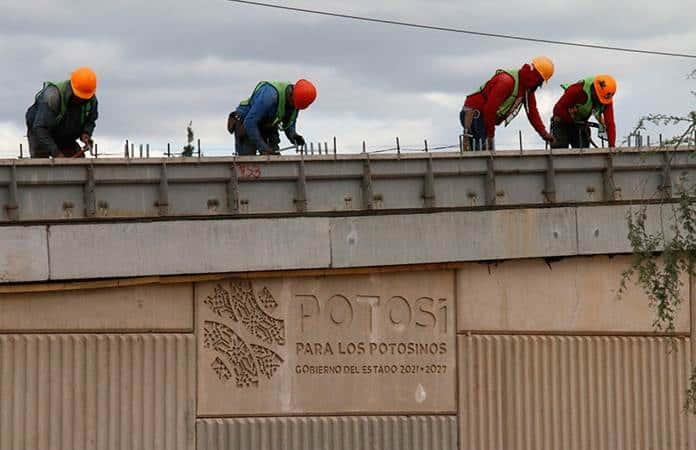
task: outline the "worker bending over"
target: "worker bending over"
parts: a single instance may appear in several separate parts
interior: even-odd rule
[[[91,69],[84,67],[76,70],[72,73],[70,80],[59,82],[45,82],[43,88],[36,94],[34,103],[28,110],[26,114],[27,134],[31,158],[66,157],[85,156],[76,140],[79,138],[86,146],[91,147],[92,143],[92,136],[98,116],[98,102],[96,96],[97,80],[96,75]]]
[[[507,126],[516,116],[524,105],[529,122],[546,142],[553,142],[553,136],[546,130],[537,108],[535,94],[536,89],[551,78],[554,72],[554,64],[548,57],[537,57],[529,64],[525,64],[518,70],[498,70],[492,78],[475,93],[468,96],[465,101],[463,109],[460,114],[460,121],[464,129],[464,145],[466,150],[494,150],[495,127],[503,122]]]
[[[315,86],[308,80],[301,79],[295,83],[262,81],[255,88],[250,98],[241,102],[236,111],[230,114],[228,121],[228,131],[235,136],[236,151],[239,156],[256,155],[257,151],[263,154],[278,154],[280,141],[279,130],[283,130],[290,142],[299,146],[305,146],[305,139],[296,132],[296,123],[299,111],[307,108],[316,100],[317,92]]]
[[[604,129],[608,136],[609,148],[615,147],[616,135],[616,127],[614,119],[613,98],[617,89],[617,84],[614,78],[608,75],[598,75],[594,77],[589,77],[571,85],[561,85],[566,90],[554,107],[551,129],[555,139],[554,148],[567,148],[570,144],[571,148],[588,148],[590,144],[590,129],[588,121],[592,115],[598,120],[600,128],[600,136],[604,136]]]

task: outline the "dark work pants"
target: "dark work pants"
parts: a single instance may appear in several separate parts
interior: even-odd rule
[[[477,117],[474,118],[471,124],[471,127],[469,131],[472,136],[468,137],[470,146],[473,151],[480,151],[485,150],[487,137],[484,123],[483,114],[479,112]],[[463,128],[465,126],[464,115],[465,113],[463,109],[460,113],[460,122]]]
[[[29,149],[31,158],[48,158],[51,156],[48,150],[38,144],[38,141],[32,133],[29,130],[27,134]],[[75,140],[67,142],[57,142],[59,150],[63,155],[65,157],[72,157],[80,151],[80,146]]]
[[[573,148],[589,148],[590,144],[590,134],[589,127],[583,124],[565,123],[555,120],[551,120],[551,131],[555,138],[555,142],[552,146],[552,148],[568,148],[569,146]]]
[[[237,155],[242,156],[252,156],[262,151],[262,149],[258,149],[255,143],[250,139],[246,133],[237,131],[235,134],[235,147]],[[261,137],[266,142],[267,146],[275,150],[279,150],[280,137],[277,128],[269,129],[261,129]]]

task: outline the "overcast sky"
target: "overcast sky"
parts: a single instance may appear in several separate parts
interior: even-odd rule
[[[455,144],[460,130],[458,116],[464,97],[486,81],[497,68],[515,68],[543,53],[556,62],[556,75],[538,94],[541,114],[546,123],[563,84],[597,73],[612,73],[620,83],[616,103],[619,137],[623,138],[640,115],[647,112],[683,113],[696,106],[688,91],[696,89],[696,81],[685,78],[696,66],[696,60],[554,46],[350,21],[247,6],[220,0],[87,0],[2,0],[0,7],[0,51],[3,57],[0,96],[0,156],[15,156],[25,133],[24,114],[44,80],[65,80],[76,66],[93,66],[99,77],[100,118],[94,135],[103,152],[120,152],[125,138],[137,143],[149,143],[158,151],[170,141],[179,148],[184,144],[186,124],[191,120],[207,154],[231,153],[234,142],[225,129],[227,114],[249,95],[258,80],[294,80],[303,76],[316,82],[319,94],[317,102],[300,116],[298,130],[308,141],[330,141],[335,135],[342,150],[357,151],[365,139],[370,150],[392,146],[397,135],[404,146],[421,146],[425,138],[431,146]],[[435,25],[562,40],[696,54],[696,8],[692,0],[629,0],[568,2],[548,0],[466,2],[459,0],[321,0],[284,0],[275,3]],[[527,146],[543,146],[522,113],[507,129],[498,128],[498,146],[517,147],[517,132],[522,129]]]

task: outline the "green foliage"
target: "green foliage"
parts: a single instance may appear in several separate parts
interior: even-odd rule
[[[637,273],[637,283],[643,288],[649,299],[650,305],[657,315],[653,323],[654,330],[661,333],[674,333],[676,319],[683,301],[682,294],[683,280],[696,275],[696,205],[694,201],[696,189],[691,188],[681,192],[678,204],[665,204],[662,208],[671,208],[673,216],[668,229],[651,230],[648,223],[647,206],[627,213],[628,235],[633,251],[632,265],[622,275],[620,294],[625,293],[629,281]],[[688,386],[685,410],[692,414],[696,414],[696,367],[695,367]]]
[[[653,325],[656,331],[664,333],[674,332],[676,315],[682,302],[681,291],[683,284],[680,274],[693,274],[696,266],[696,212],[690,192],[685,191],[680,194],[680,199],[677,205],[667,205],[663,207],[673,207],[674,222],[667,231],[663,230],[650,231],[647,222],[647,207],[642,207],[635,211],[629,212],[627,216],[628,230],[628,237],[633,250],[633,259],[631,267],[623,274],[620,293],[624,293],[629,280],[637,273],[639,283],[644,289],[650,301],[650,306],[656,311],[656,318]]]
[[[696,187],[686,185],[686,181],[682,179],[682,188],[677,203],[664,203],[662,208],[671,208],[670,224],[666,230],[663,223],[656,231],[649,226],[646,205],[627,214],[628,236],[633,252],[633,260],[630,268],[623,273],[621,283],[620,294],[625,292],[630,279],[637,274],[637,284],[641,286],[649,298],[650,306],[657,314],[652,327],[658,332],[669,333],[675,332],[675,322],[682,300],[683,280],[695,276],[696,260]],[[677,148],[682,145],[691,144],[696,145],[696,110],[682,115],[651,114],[641,118],[632,134],[645,131],[648,124],[659,126],[683,126],[683,132],[667,140],[664,144]],[[684,408],[687,413],[696,415],[696,367],[694,367],[687,389]],[[696,69],[687,78],[696,79]]]
[[[685,404],[685,408],[686,412],[691,414],[696,415],[696,368],[695,368],[690,378],[690,382],[689,387],[687,391]]]
[[[630,136],[634,136],[642,132],[647,132],[649,124],[656,127],[673,126],[684,126],[683,132],[663,141],[663,145],[677,148],[682,145],[696,145],[696,111],[691,111],[683,115],[663,114],[649,114],[642,117],[628,136],[624,138],[623,142],[627,143]],[[696,79],[696,70],[687,75],[688,79]],[[696,91],[691,91],[691,94],[696,98]]]

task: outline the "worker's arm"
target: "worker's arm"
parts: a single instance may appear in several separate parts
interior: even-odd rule
[[[613,149],[616,145],[616,126],[614,117],[613,104],[610,104],[606,106],[603,114],[605,125],[607,129],[609,147]]]
[[[587,101],[587,96],[583,89],[582,83],[577,83],[568,87],[556,104],[553,111],[553,115],[565,123],[573,123],[574,121],[571,115],[571,110],[576,108],[578,104],[583,104]]]
[[[529,121],[533,127],[542,138],[546,141],[553,141],[553,136],[548,133],[543,123],[538,110],[535,95],[535,90],[529,90],[527,98],[527,115]]]
[[[290,142],[298,146],[303,146],[306,144],[304,139],[301,135],[296,132],[296,119],[285,131],[285,135]]]
[[[93,106],[85,122],[83,129],[83,134],[86,134],[91,137],[93,133],[96,126],[96,121],[98,118],[98,102],[95,96]]]
[[[34,137],[39,148],[45,149],[47,153],[54,157],[58,156],[59,152],[58,146],[51,135],[51,131],[57,126],[60,106],[60,95],[56,87],[49,87],[40,95],[36,102],[37,106],[35,117],[33,122],[30,127],[30,132]]]
[[[514,87],[514,79],[508,74],[502,73],[493,77],[484,88],[484,91],[487,95],[485,105],[482,111],[487,138],[495,138],[495,129],[497,118],[497,111],[504,102],[510,95]]]
[[[259,89],[253,96],[251,100],[250,108],[243,122],[244,128],[249,139],[255,144],[257,149],[264,151],[269,150],[268,145],[263,139],[259,127],[260,123],[269,115],[274,115],[277,108],[278,95],[275,89],[271,85],[266,85]]]

